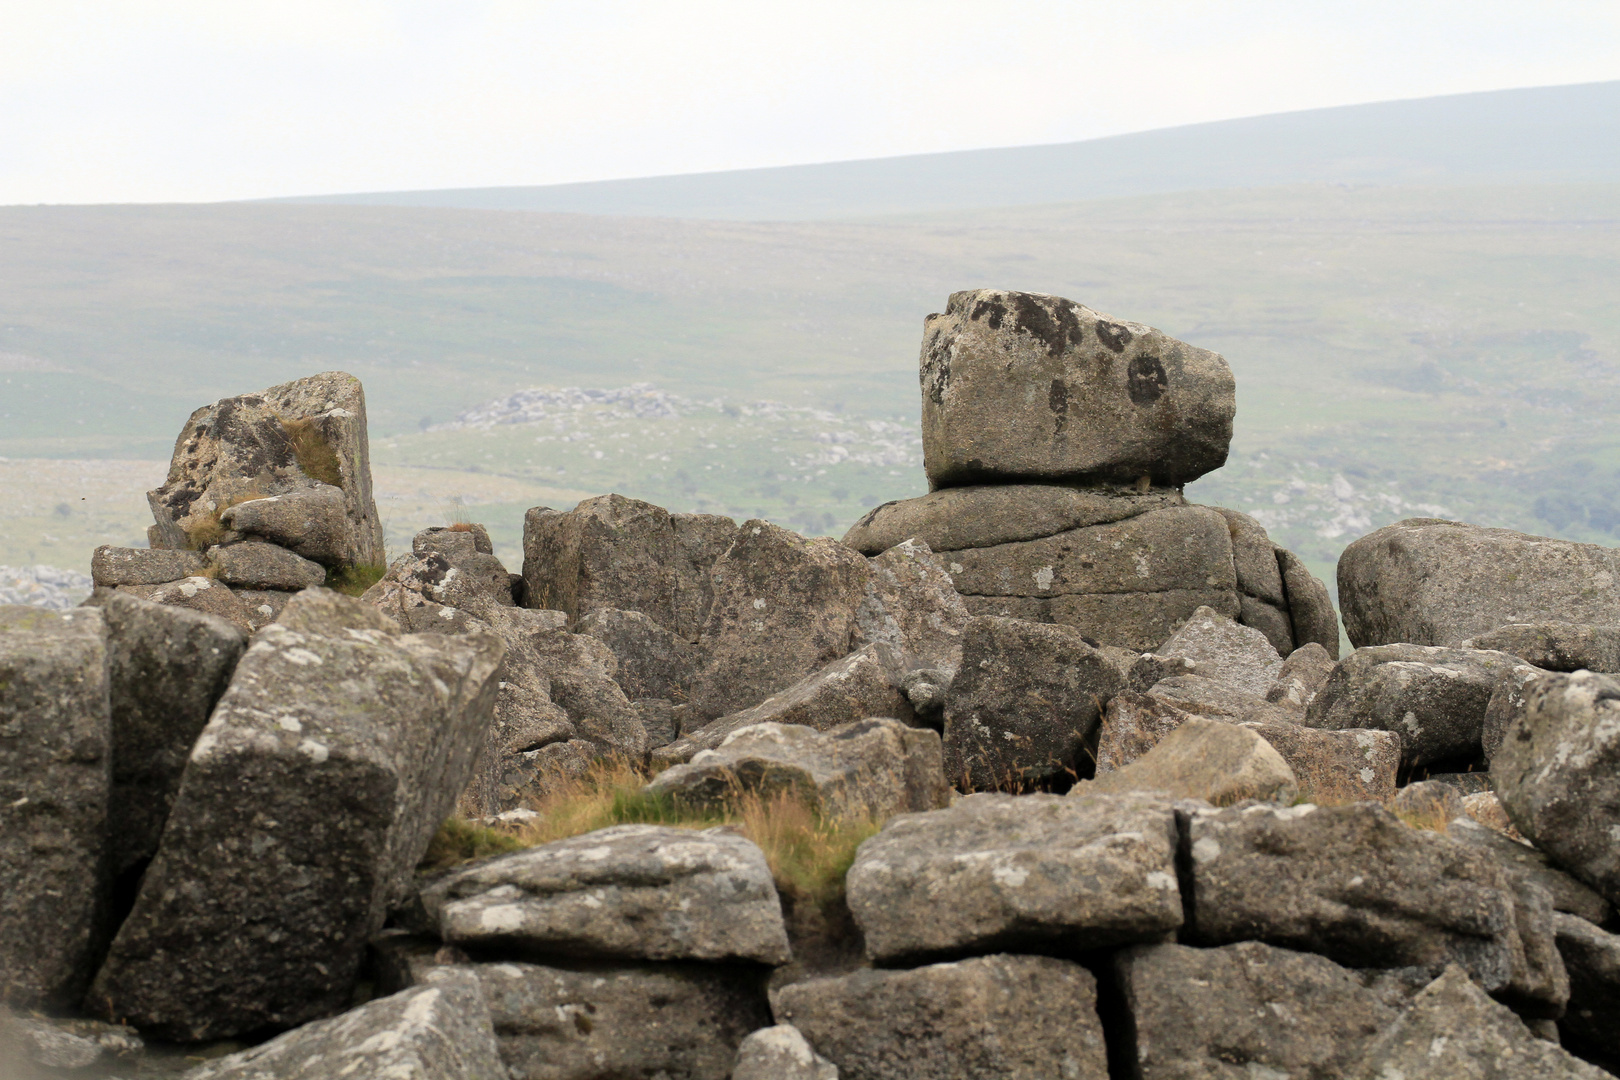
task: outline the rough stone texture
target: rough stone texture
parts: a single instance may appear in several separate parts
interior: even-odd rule
[[[327,573],[323,566],[276,545],[259,541],[243,541],[210,549],[209,556],[215,569],[218,580],[229,586],[258,590],[273,589],[293,591],[323,584]]]
[[[1529,685],[1524,716],[1510,728],[1491,766],[1491,777],[1507,813],[1523,835],[1570,873],[1591,885],[1612,903],[1620,902],[1620,808],[1620,697],[1620,679],[1598,673],[1550,674]]]
[[[717,749],[698,752],[691,762],[664,770],[647,787],[648,791],[668,794],[681,803],[719,807],[748,791],[770,798],[781,792],[792,792],[827,818],[867,818],[882,822],[897,813],[927,811],[949,805],[950,788],[943,769],[940,736],[933,730],[914,728],[890,719],[870,718],[822,732],[805,726],[765,723],[741,729],[728,736]]]
[[[1162,680],[1188,674],[1201,674],[1196,662],[1184,657],[1164,657],[1153,651],[1135,655],[1127,671],[1127,685],[1129,690],[1138,693],[1146,692]]]
[[[112,769],[108,821],[109,869],[115,876],[140,866],[154,854],[192,748],[225,690],[248,641],[236,626],[216,617],[114,593],[103,598],[100,606],[107,625],[110,682]]]
[[[1099,774],[1095,780],[1081,782],[1069,792],[1070,798],[1094,793],[1161,792],[1173,799],[1201,799],[1219,807],[1250,799],[1291,804],[1299,789],[1293,772],[1284,759],[1256,731],[1237,725],[1190,716],[1185,722],[1168,733],[1146,754],[1120,769]]]
[[[1041,956],[992,955],[903,971],[863,970],[841,977],[809,980],[784,987],[772,996],[777,1021],[795,1025],[838,1069],[841,1080],[1056,1080],[1104,1080],[1108,1076],[1102,1026],[1097,1014],[1095,978],[1079,964]]]
[[[63,1004],[73,1001],[87,984],[102,929],[103,871],[112,758],[106,633],[102,613],[91,608],[57,612],[36,607],[0,605],[0,882],[0,1004]]]
[[[642,698],[631,702],[646,731],[649,750],[669,745],[679,737],[679,723],[674,711],[673,703],[666,699]]]
[[[471,589],[503,606],[513,606],[512,576],[498,558],[489,550],[489,541],[481,526],[462,529],[450,527],[425,529],[413,537],[412,554],[420,558],[436,553],[442,555],[457,572],[468,578]]]
[[[1199,949],[1173,944],[1135,946],[1118,953],[1113,961],[1135,1040],[1135,1075],[1145,1080],[1255,1080],[1280,1077],[1335,1078],[1356,1075],[1349,1071],[1374,1037],[1399,1015],[1363,984],[1357,974],[1321,957],[1249,941],[1212,949]]]
[[[1160,698],[1123,690],[1110,699],[1100,721],[1096,754],[1096,772],[1099,776],[1125,767],[1147,753],[1165,736],[1196,715]]]
[[[1522,844],[1528,843],[1513,825],[1494,790],[1463,795],[1463,805],[1466,816],[1506,838]]]
[[[847,878],[848,904],[863,933],[868,956],[879,962],[1029,947],[1084,950],[1158,939],[1179,927],[1184,917],[1173,863],[1178,833],[1168,801],[1143,795],[1021,796],[981,794],[967,797],[946,810],[895,817],[877,835],[862,844]]]
[[[731,1080],[839,1080],[839,1070],[831,1062],[817,1054],[799,1030],[790,1024],[780,1024],[753,1032],[739,1046],[736,1062],[731,1073]]]
[[[1257,698],[1264,698],[1278,676],[1283,665],[1282,657],[1261,631],[1242,625],[1208,608],[1199,608],[1179,630],[1154,651],[1156,655],[1170,659],[1181,658],[1193,661],[1199,674],[1228,684]]]
[[[1422,765],[1451,758],[1479,757],[1486,709],[1498,684],[1522,664],[1517,658],[1505,653],[1401,644],[1359,648],[1339,663],[1307,710],[1305,724],[1322,729],[1375,728],[1401,734],[1405,764]]]
[[[1220,507],[1212,507],[1226,519],[1232,540],[1238,588],[1244,594],[1286,611],[1288,600],[1273,544],[1263,526],[1251,517],[1240,512]],[[1284,655],[1293,650],[1291,645],[1286,649],[1278,647],[1277,651]]]
[[[635,763],[644,759],[647,751],[646,731],[636,710],[615,680],[617,660],[609,648],[595,637],[555,629],[532,633],[529,638],[542,673],[549,679],[551,699],[564,709],[579,738],[594,743],[599,754],[618,754]]]
[[[1165,640],[1200,606],[1207,606],[1229,617],[1236,617],[1241,610],[1235,591],[1208,590],[1173,590],[1162,592],[1066,595],[1053,598],[962,595],[965,604],[972,615],[987,615],[1074,626],[1104,646],[1139,652],[1155,648]]]
[[[752,520],[742,526],[732,547],[714,563],[711,573],[715,596],[701,635],[704,658],[691,688],[690,703],[698,718],[706,720],[751,707],[851,651],[857,610],[865,596],[871,572],[866,559],[836,541],[826,538],[808,539],[764,521]]]
[[[1401,788],[1388,804],[1392,812],[1409,823],[1420,820],[1427,827],[1440,827],[1465,813],[1462,794],[1456,787],[1437,781],[1418,781]]]
[[[254,619],[245,602],[228,587],[209,577],[195,576],[164,584],[145,586],[119,586],[116,590],[152,602],[204,613],[224,619],[246,633],[254,632]]]
[[[242,589],[233,591],[246,610],[249,626],[253,632],[274,621],[278,618],[294,593],[281,590],[258,590]]]
[[[750,1033],[772,1023],[759,973],[720,965],[679,963],[597,966],[582,970],[509,962],[474,965],[493,1020],[502,1059],[512,1080],[600,1080],[604,1078],[682,1078],[686,1080],[727,1080],[740,1042]],[[430,986],[449,969],[439,968],[426,975]]]
[[[198,552],[181,550],[128,548],[103,545],[95,549],[91,561],[92,580],[98,586],[141,585],[161,584],[200,574],[206,568],[207,560]]]
[[[1308,642],[1290,654],[1276,674],[1273,684],[1265,693],[1266,700],[1298,711],[1301,717],[1332,674],[1335,662],[1323,647],[1315,642]]]
[[[1186,818],[1194,895],[1192,924],[1181,940],[1213,946],[1248,939],[1317,953],[1344,964],[1365,967],[1437,966],[1457,961],[1491,991],[1508,988],[1523,950],[1515,927],[1515,899],[1509,878],[1491,856],[1432,832],[1409,828],[1380,806],[1359,803],[1326,808],[1308,804],[1282,809],[1259,805],[1221,810],[1193,809]]]
[[[339,1077],[388,1078],[392,1080],[506,1080],[507,1074],[499,1055],[491,1016],[477,978],[468,972],[446,972],[440,973],[433,983],[367,1003],[339,1016],[290,1031],[262,1045],[206,1063],[186,1073],[183,1080],[332,1080]]]
[[[954,292],[943,315],[931,315],[926,321],[920,361],[924,462],[931,489],[999,481],[1133,482],[1144,476],[1163,485],[1181,485],[1225,464],[1235,411],[1235,382],[1220,355],[1188,345],[1142,324],[1119,322],[1066,299],[1049,295],[995,290]]]
[[[1616,553],[1608,548],[1435,519],[1411,519],[1380,529],[1350,544],[1338,562],[1339,595],[1349,639],[1356,647],[1400,642],[1439,646],[1474,638],[1510,624],[1559,622],[1612,626],[1620,624],[1620,590],[1616,584]]]
[[[576,632],[594,637],[606,644],[617,659],[616,681],[630,700],[645,698],[685,699],[696,663],[693,646],[641,612],[599,607],[580,619],[576,626]]]
[[[1555,1045],[1536,1037],[1509,1008],[1490,999],[1461,967],[1453,965],[1414,998],[1410,1008],[1372,1042],[1363,1059],[1346,1075],[1393,1080],[1396,1076],[1406,1080],[1518,1080],[1535,1076],[1538,1080],[1609,1080],[1610,1074],[1580,1060]]]
[[[1484,758],[1488,762],[1494,759],[1510,726],[1524,714],[1527,698],[1526,691],[1530,684],[1548,672],[1525,663],[1513,667],[1497,684],[1487,705],[1482,723],[1481,742]]]
[[[1181,675],[1160,680],[1147,692],[1147,696],[1172,705],[1192,714],[1234,721],[1265,718],[1273,715],[1293,718],[1290,714],[1266,703],[1263,699],[1229,683],[1201,675]]]
[[[65,1075],[80,1076],[100,1076],[122,1064],[126,1069],[138,1070],[145,1044],[133,1028],[89,1020],[61,1018],[44,1019],[14,1016],[0,1006],[0,1068],[10,1069],[0,1073],[8,1080],[32,1080],[36,1075],[42,1078],[62,1076],[57,1070],[73,1070]],[[45,1071],[37,1074],[26,1068],[30,1065]],[[93,1065],[100,1066],[92,1073],[81,1072]]]
[[[1280,609],[1266,602],[1240,592],[1237,621],[1262,633],[1272,648],[1281,655],[1286,655],[1294,649],[1294,641],[1290,618],[1286,610]]]
[[[1612,1060],[1620,1059],[1620,1028],[1614,1021],[1620,1014],[1620,936],[1605,932],[1584,919],[1570,914],[1559,913],[1553,916],[1557,946],[1569,975],[1570,993],[1567,1009],[1558,1027],[1564,1043],[1578,1052],[1600,1054]]]
[[[295,1025],[345,1005],[369,936],[379,928],[390,905],[407,895],[416,863],[468,780],[489,726],[503,648],[493,636],[406,635],[368,604],[321,589],[310,589],[290,600],[281,620],[257,634],[191,753],[160,847],[86,1002],[96,1011],[185,1042]]]
[[[622,825],[547,844],[452,873],[422,892],[422,901],[445,941],[466,945],[540,948],[559,956],[664,960],[741,960],[778,965],[791,959],[779,901],[764,855],[755,845],[727,827],[696,831],[651,825]]]
[[[381,565],[385,560],[382,530],[372,494],[364,394],[358,379],[344,373],[329,372],[217,402],[194,411],[178,438],[165,484],[147,495],[156,523],[152,531],[152,547],[193,548],[214,524],[269,540],[323,564]],[[320,451],[300,459],[299,447]],[[323,475],[308,475],[306,465]]]
[[[871,571],[866,594],[856,614],[855,641],[885,643],[905,658],[905,666],[955,671],[961,656],[961,635],[970,614],[941,561],[921,542],[906,541],[869,560]]]
[[[1322,646],[1332,659],[1338,660],[1340,649],[1339,618],[1325,584],[1314,576],[1297,556],[1286,549],[1278,547],[1276,553],[1288,598],[1288,608],[1295,648],[1314,642]]]
[[[1154,489],[1144,494],[1132,487],[1102,485],[1079,488],[1048,484],[1004,484],[945,488],[917,498],[885,503],[866,513],[845,535],[842,542],[871,557],[909,539],[916,539],[937,553],[1032,540],[1079,528],[1122,520],[1153,510],[1186,505],[1179,488]]]
[[[1101,705],[1124,685],[1117,669],[1074,628],[978,616],[968,622],[964,631],[961,669],[948,690],[944,714],[945,770],[950,781],[979,789],[1016,788],[1043,781],[1067,771],[1078,771],[1081,748],[1098,723]]]
[[[1360,801],[1384,802],[1395,794],[1401,755],[1400,737],[1394,733],[1375,730],[1322,731],[1291,723],[1247,722],[1243,725],[1256,732],[1280,754],[1296,776],[1301,800],[1327,806]]]
[[[812,674],[753,707],[713,721],[656,750],[651,756],[652,764],[661,767],[689,761],[697,751],[717,748],[732,732],[763,723],[794,724],[824,731],[869,717],[886,717],[906,721],[912,718],[911,704],[899,686],[903,661],[888,646],[874,642]]]
[[[1509,624],[1459,643],[1459,647],[1503,651],[1519,657],[1529,665],[1545,670],[1565,672],[1588,670],[1605,673],[1620,671],[1620,626],[1550,622]]]
[[[708,619],[715,595],[712,571],[714,565],[732,546],[739,536],[739,527],[733,519],[718,515],[690,513],[670,515],[674,536],[673,558],[675,569],[673,608],[675,621],[671,629],[684,639],[696,641]]]

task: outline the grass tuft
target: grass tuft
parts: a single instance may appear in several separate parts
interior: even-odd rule
[[[327,441],[313,418],[290,420],[280,418],[281,425],[291,443],[298,466],[309,478],[337,487],[342,487],[343,480],[339,458]]]
[[[325,587],[349,596],[360,597],[383,577],[389,568],[384,564],[367,564],[363,565],[332,567],[327,569]]]
[[[519,850],[528,846],[509,832],[486,827],[459,817],[452,817],[443,823],[433,838],[419,866],[421,870],[431,871],[449,868],[464,862]]]

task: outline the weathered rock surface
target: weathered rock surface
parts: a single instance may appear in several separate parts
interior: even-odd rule
[[[1404,644],[1362,647],[1340,662],[1308,708],[1304,723],[1322,729],[1371,728],[1396,732],[1402,737],[1405,763],[1422,765],[1451,758],[1480,756],[1486,709],[1498,684],[1522,665],[1518,658],[1505,653]]]
[[[871,572],[866,593],[856,613],[855,641],[885,643],[903,657],[908,668],[942,669],[954,672],[960,660],[962,631],[970,615],[942,562],[923,542],[905,541],[869,560]]]
[[[255,632],[278,618],[293,594],[291,591],[239,589],[233,591],[246,609],[249,626]]]
[[[1527,702],[1527,688],[1547,671],[1527,664],[1514,666],[1497,684],[1487,705],[1482,725],[1481,742],[1484,759],[1489,763],[1496,756],[1510,726],[1524,714]]]
[[[101,1023],[93,1020],[15,1016],[0,1005],[0,1067],[5,1067],[7,1080],[34,1080],[28,1065],[44,1071],[41,1076],[61,1076],[60,1070],[84,1070],[93,1065],[101,1066],[94,1073],[75,1072],[68,1075],[95,1075],[123,1063],[125,1068],[137,1069],[145,1044],[136,1031],[126,1026]]]
[[[253,616],[245,602],[228,587],[215,579],[204,576],[195,576],[164,584],[144,586],[119,586],[117,591],[153,602],[208,614],[224,619],[246,633],[252,633],[255,628]]]
[[[358,379],[343,373],[329,372],[221,401],[194,411],[178,438],[166,482],[147,496],[156,521],[151,537],[154,548],[193,548],[231,538],[226,531],[260,537],[326,565],[381,565],[385,560],[382,531],[372,494],[364,394]]]
[[[1192,660],[1199,674],[1227,684],[1254,697],[1264,699],[1281,672],[1283,659],[1261,631],[1238,623],[1208,608],[1199,608],[1179,630],[1155,650],[1156,655],[1170,659]]]
[[[403,1080],[505,1080],[508,1074],[501,1061],[488,1008],[478,978],[464,971],[442,973],[433,983],[373,1001],[344,1014],[290,1031],[259,1046],[202,1065],[186,1073],[183,1080],[329,1080],[339,1077],[385,1077]]]
[[[948,692],[944,712],[945,771],[948,779],[980,790],[1026,787],[1079,768],[1081,747],[1099,722],[1100,706],[1124,685],[1117,669],[1074,628],[991,617],[975,617],[964,628],[961,667]]]
[[[866,559],[836,541],[826,538],[808,539],[764,521],[754,520],[742,526],[732,547],[715,561],[711,574],[715,596],[701,634],[704,658],[691,687],[690,704],[697,717],[707,721],[757,704],[851,651],[858,609],[865,595],[871,572]]]
[[[1570,979],[1570,993],[1566,1011],[1559,1024],[1559,1030],[1565,1044],[1578,1052],[1599,1054],[1611,1059],[1620,1059],[1620,1030],[1614,1022],[1620,1015],[1620,936],[1608,933],[1576,915],[1559,913],[1553,916],[1557,945]]]
[[[1267,703],[1261,698],[1229,683],[1199,674],[1175,676],[1160,680],[1145,695],[1193,714],[1236,722],[1248,720],[1281,719],[1292,720],[1296,715]]]
[[[818,1054],[800,1032],[790,1024],[779,1024],[752,1033],[740,1044],[735,1064],[731,1073],[731,1080],[838,1080],[839,1072],[836,1066]]]
[[[1435,519],[1410,519],[1370,533],[1347,547],[1338,564],[1339,593],[1347,633],[1354,646],[1406,643],[1440,646],[1476,638],[1509,624],[1560,622],[1608,626],[1620,625],[1620,599],[1615,552],[1608,548]]]
[[[103,545],[94,550],[91,565],[92,578],[96,586],[142,585],[161,584],[200,574],[207,567],[207,559],[197,552],[181,550],[128,548]]]
[[[321,565],[274,544],[249,540],[210,549],[209,554],[218,580],[229,586],[258,590],[272,589],[294,591],[323,584],[326,579],[326,569]]]
[[[1093,975],[1076,963],[1040,956],[994,955],[900,971],[864,970],[845,976],[794,983],[773,994],[773,1009],[779,1022],[793,1024],[837,1067],[842,1080],[971,1080],[987,1076],[1011,1080],[1102,1080],[1109,1076]]]
[[[1544,670],[1570,672],[1584,669],[1603,673],[1620,671],[1620,626],[1549,622],[1509,624],[1459,643],[1459,647],[1503,651],[1519,657],[1527,664]]]
[[[346,1004],[369,935],[379,929],[389,906],[406,895],[416,863],[468,780],[489,726],[503,650],[498,638],[406,635],[367,603],[314,588],[290,600],[281,620],[257,634],[192,752],[157,854],[87,1000],[96,1011],[183,1041],[296,1025]]]
[[[1258,733],[1283,757],[1296,777],[1300,799],[1325,806],[1360,801],[1384,802],[1395,794],[1401,755],[1401,738],[1393,732],[1351,729],[1339,731],[1318,730],[1291,723],[1247,722],[1243,725]]]
[[[1373,1041],[1363,1058],[1347,1075],[1392,1080],[1453,1080],[1478,1077],[1482,1080],[1515,1080],[1524,1076],[1557,1080],[1604,1080],[1609,1074],[1536,1037],[1511,1010],[1488,997],[1460,966],[1451,966],[1413,999],[1411,1007]]]
[[[1173,799],[1201,799],[1219,807],[1250,799],[1291,804],[1299,788],[1290,765],[1259,734],[1247,727],[1192,716],[1166,735],[1145,755],[1115,771],[1100,773],[1094,781],[1083,781],[1070,790],[1069,797],[1130,792],[1161,792]]]
[[[924,461],[931,489],[996,481],[1133,482],[1144,476],[1165,485],[1183,484],[1225,464],[1235,411],[1235,382],[1223,358],[1140,324],[1118,322],[1074,302],[1050,295],[977,289],[951,294],[946,313],[926,319],[920,364]]]
[[[1376,1035],[1394,1021],[1399,1014],[1364,985],[1357,974],[1322,957],[1248,941],[1218,948],[1200,949],[1174,944],[1135,946],[1118,953],[1113,961],[1135,1036],[1135,1074],[1146,1080],[1254,1080],[1275,1077],[1362,1077],[1350,1071]]]
[[[1418,781],[1409,784],[1398,791],[1388,804],[1391,811],[1403,820],[1418,827],[1441,829],[1449,822],[1466,814],[1462,793],[1455,787],[1439,781]]]
[[[1143,795],[1021,796],[982,794],[970,796],[945,810],[895,817],[861,846],[847,878],[848,904],[864,935],[867,954],[877,962],[1030,947],[1083,950],[1157,939],[1179,927],[1184,917],[1173,863],[1178,834],[1168,801]]]
[[[1339,615],[1335,610],[1326,585],[1312,574],[1301,560],[1289,550],[1278,547],[1276,552],[1289,604],[1289,612],[1295,648],[1314,642],[1322,646],[1332,659],[1338,659],[1340,651]]]
[[[1363,967],[1439,966],[1459,962],[1490,991],[1508,988],[1522,951],[1515,925],[1515,899],[1509,878],[1490,856],[1435,833],[1409,828],[1380,806],[1361,803],[1326,808],[1308,804],[1282,809],[1267,806],[1189,811],[1186,825],[1191,854],[1194,922],[1182,939],[1211,946],[1249,939],[1323,955],[1341,963]]]
[[[665,628],[641,612],[599,607],[580,619],[576,625],[577,633],[593,636],[607,645],[617,659],[615,679],[630,700],[646,698],[685,699],[697,660],[693,645]]]
[[[628,825],[609,828],[508,855],[447,876],[422,893],[422,901],[446,942],[542,948],[558,956],[670,960],[740,960],[779,965],[791,959],[779,901],[764,854],[752,843],[726,827],[700,831],[645,825]]]
[[[845,535],[842,542],[872,557],[910,539],[918,540],[937,553],[1033,540],[1075,529],[1122,520],[1153,510],[1186,505],[1178,488],[1153,489],[1144,494],[1133,487],[1102,485],[1079,488],[1052,484],[1002,484],[942,488],[917,498],[882,504],[865,514]]]
[[[1620,902],[1620,762],[1620,678],[1586,672],[1546,675],[1528,686],[1524,715],[1509,729],[1491,765],[1491,777],[1507,813],[1523,835],[1570,873],[1591,885],[1612,903]]]
[[[1314,642],[1308,642],[1289,655],[1276,673],[1272,686],[1264,694],[1267,701],[1298,711],[1302,717],[1308,707],[1326,683],[1333,670],[1335,661],[1322,646]]]
[[[897,813],[929,811],[949,805],[950,790],[943,768],[940,736],[933,730],[914,728],[890,719],[871,718],[822,732],[804,726],[767,723],[741,729],[728,736],[717,749],[698,752],[691,762],[664,770],[647,787],[647,791],[668,794],[680,803],[721,807],[743,793],[756,793],[768,799],[788,791],[827,818],[866,818],[882,822]]]
[[[1123,690],[1110,699],[1100,721],[1096,754],[1096,772],[1099,776],[1125,767],[1147,753],[1165,736],[1196,715],[1160,698]]]
[[[102,612],[82,608],[64,612],[0,605],[0,843],[0,987],[0,1003],[61,1005],[73,1001],[87,985],[103,929],[104,863],[112,757],[106,631]]]

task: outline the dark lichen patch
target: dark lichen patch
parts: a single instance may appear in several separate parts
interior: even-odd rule
[[[1100,320],[1096,323],[1095,330],[1099,339],[1105,346],[1115,353],[1121,353],[1128,344],[1133,340],[1133,336],[1127,328],[1121,325]]]
[[[985,321],[992,330],[999,330],[1007,313],[1006,307],[999,300],[981,299],[973,307],[969,313],[969,321]]]
[[[1073,307],[1066,302],[1057,302],[1028,293],[1010,293],[1009,297],[1018,330],[1035,337],[1044,343],[1050,356],[1058,356],[1070,346],[1079,344],[1083,338],[1083,328]]]
[[[1156,403],[1168,388],[1168,379],[1165,369],[1157,356],[1142,354],[1132,358],[1127,367],[1128,393],[1133,403],[1140,406]]]
[[[1050,411],[1055,415],[1053,438],[1061,438],[1065,433],[1068,422],[1068,388],[1062,379],[1053,379],[1049,385],[1048,403]]]

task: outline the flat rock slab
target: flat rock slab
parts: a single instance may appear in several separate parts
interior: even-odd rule
[[[836,1066],[841,1080],[1055,1080],[1104,1080],[1108,1076],[1102,1026],[1097,1014],[1095,978],[1079,964],[1042,956],[992,955],[904,971],[862,970],[846,976],[794,983],[773,994],[773,1009],[779,1022],[791,1023]]]
[[[1402,753],[1400,735],[1382,730],[1352,729],[1334,731],[1320,730],[1284,722],[1243,722],[1245,726],[1266,740],[1287,762],[1297,781],[1300,799],[1320,805],[1334,805],[1360,801],[1385,802],[1395,795]]]
[[[224,619],[245,633],[252,633],[256,629],[254,616],[243,599],[230,588],[216,579],[204,576],[194,576],[165,584],[144,586],[119,586],[118,591],[152,602],[204,613]]]
[[[90,1008],[177,1041],[196,1041],[300,1024],[342,1008],[349,1000],[368,937],[380,927],[390,905],[407,897],[415,865],[468,781],[491,720],[503,647],[494,636],[406,635],[367,603],[313,588],[290,600],[281,620],[256,635],[191,753],[156,856],[87,1000]]]
[[[490,1014],[477,978],[466,972],[447,973],[432,983],[377,1000],[333,1018],[297,1028],[257,1047],[210,1062],[185,1073],[183,1080],[332,1080],[339,1077],[390,1078],[400,1080],[506,1080],[508,1075],[499,1055]]]
[[[57,613],[36,607],[0,605],[0,804],[0,932],[0,1002],[68,1004],[84,991],[94,962],[105,886],[103,872],[112,758],[106,626],[101,611],[83,608]]]
[[[1200,674],[1224,683],[1257,698],[1265,698],[1281,670],[1283,659],[1261,631],[1238,623],[1208,608],[1199,608],[1178,631],[1154,651],[1164,658],[1191,660]]]
[[[847,878],[848,904],[864,936],[868,956],[879,962],[1026,947],[1080,951],[1161,938],[1181,925],[1183,914],[1174,863],[1177,835],[1173,811],[1163,798],[1135,795],[1051,796],[970,795],[947,810],[893,817],[879,834],[862,844]]]
[[[767,799],[788,791],[828,819],[848,818],[882,821],[898,813],[936,810],[948,805],[951,791],[944,774],[940,736],[932,730],[911,727],[890,719],[870,718],[822,732],[803,726],[764,723],[735,731],[715,750],[700,751],[689,763],[675,766],[657,775],[645,790],[668,795],[683,804],[722,808],[747,792]]]
[[[207,559],[197,552],[186,550],[131,548],[104,545],[95,549],[91,561],[92,579],[96,586],[143,585],[161,584],[200,574],[207,566]]]
[[[991,289],[952,293],[945,313],[926,319],[920,361],[924,462],[931,489],[999,481],[1133,482],[1144,476],[1162,485],[1182,485],[1225,464],[1235,412],[1235,382],[1222,357],[1174,339],[1148,326],[1115,320],[1062,297]]]
[[[1485,635],[1509,624],[1558,622],[1611,626],[1620,625],[1620,565],[1613,549],[1437,519],[1411,519],[1380,529],[1353,542],[1338,562],[1339,595],[1347,635],[1355,647],[1396,643],[1442,646]]]
[[[1299,788],[1291,768],[1260,734],[1244,726],[1193,717],[1169,733],[1140,758],[1118,770],[1099,774],[1094,780],[1081,782],[1070,790],[1069,797],[1130,792],[1160,792],[1172,799],[1200,799],[1220,807],[1250,799],[1291,804]]]
[[[740,1045],[730,1080],[838,1080],[839,1072],[836,1066],[818,1054],[801,1033],[790,1024],[780,1024],[753,1032]]]
[[[1399,1013],[1368,989],[1358,974],[1322,957],[1249,941],[1208,950],[1173,944],[1134,946],[1115,954],[1114,965],[1135,1036],[1134,1059],[1140,1080],[1253,1080],[1258,1077],[1346,1077],[1376,1035],[1394,1021]]]
[[[1604,673],[1620,671],[1620,626],[1552,622],[1510,624],[1458,643],[1463,648],[1503,651],[1519,657],[1529,665],[1545,670],[1566,672],[1589,670]]]
[[[554,842],[496,859],[444,877],[423,893],[422,901],[444,940],[458,944],[542,949],[560,956],[668,960],[738,960],[781,965],[791,958],[779,901],[765,857],[758,847],[727,827],[699,831],[651,825],[623,825]]]
[[[1580,672],[1544,676],[1527,687],[1524,715],[1509,728],[1491,765],[1491,777],[1505,809],[1520,832],[1564,869],[1589,884],[1612,903],[1620,903],[1620,757],[1620,679],[1611,676]]]
[[[230,586],[257,590],[272,589],[294,591],[323,584],[326,579],[326,568],[321,565],[274,544],[258,541],[244,541],[210,549],[209,556],[218,580]]]

